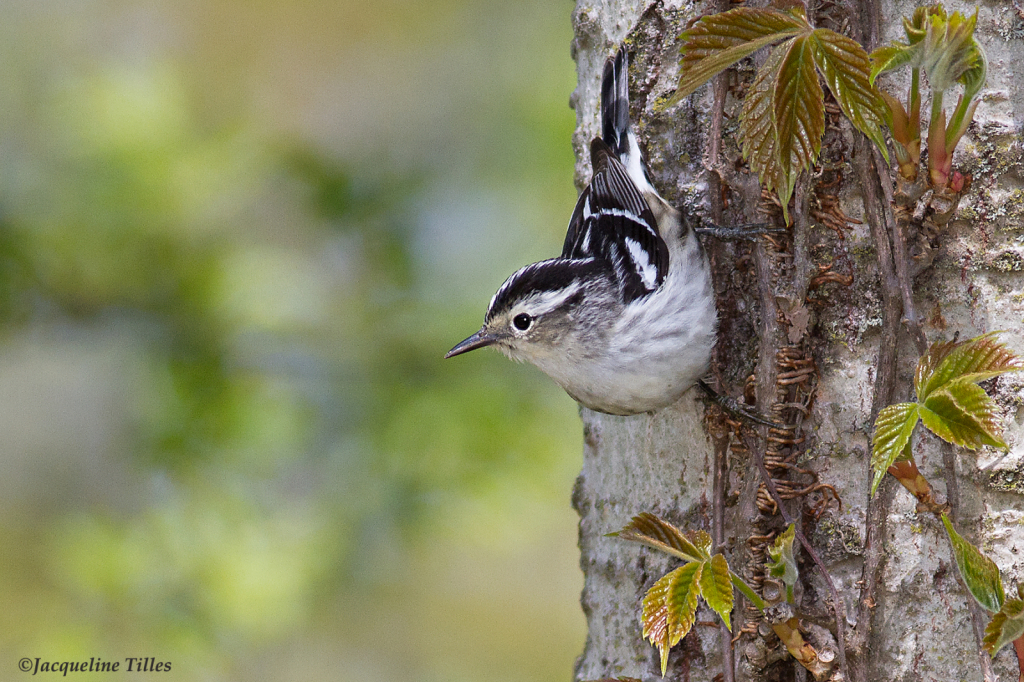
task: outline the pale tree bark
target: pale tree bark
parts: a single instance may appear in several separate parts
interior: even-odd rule
[[[892,175],[877,151],[834,110],[829,112],[820,166],[797,185],[792,234],[751,244],[705,242],[714,267],[721,335],[713,372],[721,390],[755,399],[759,409],[790,426],[784,431],[743,435],[703,405],[695,390],[657,414],[617,418],[583,409],[584,463],[572,500],[580,514],[581,565],[586,578],[582,601],[590,633],[575,673],[576,680],[627,677],[660,679],[657,651],[640,637],[639,609],[645,590],[677,563],[653,550],[607,536],[641,512],[653,512],[685,529],[706,529],[731,562],[756,583],[767,540],[785,525],[757,470],[763,457],[780,495],[826,567],[840,598],[845,650],[838,645],[833,592],[805,550],[801,552],[800,608],[809,629],[823,625],[822,641],[853,680],[1016,680],[1018,673],[1012,646],[992,660],[980,650],[980,634],[988,620],[962,586],[941,524],[932,515],[915,513],[916,500],[889,477],[870,501],[870,435],[874,417],[883,406],[912,397],[912,371],[925,338],[930,342],[1002,329],[1009,348],[1024,354],[1024,77],[1024,13],[1014,2],[982,4],[975,36],[989,54],[989,74],[982,101],[953,164],[974,177],[952,221],[938,228],[926,221],[901,231],[894,220]],[[693,17],[737,6],[726,2],[579,0],[573,17],[579,84],[574,96],[578,185],[589,179],[588,141],[599,132],[598,103],[602,63],[624,40],[630,44],[632,113],[660,192],[695,217],[727,224],[762,220],[776,212],[739,159],[736,137],[738,102],[756,67],[743,63],[677,106],[666,107],[678,75],[679,35]],[[1004,411],[1008,454],[989,448],[977,453],[942,445],[930,435],[918,435],[915,453],[922,472],[950,505],[960,532],[997,562],[1008,590],[1022,577],[1024,541],[1024,377],[1010,374],[985,384]],[[693,631],[672,652],[667,680],[809,680],[750,610],[733,612],[735,631],[747,630],[733,645],[714,614],[702,606]],[[808,11],[814,24],[847,33],[870,47],[902,37],[901,17],[912,14],[915,2],[812,0]],[[971,14],[975,6],[949,1],[945,8]],[[886,83],[898,93],[907,87],[899,74]],[[723,663],[734,656],[735,674]]]

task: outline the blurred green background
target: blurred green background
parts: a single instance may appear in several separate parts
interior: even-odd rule
[[[534,370],[485,351],[443,362],[444,351],[477,328],[492,292],[519,265],[557,253],[573,203],[570,94],[574,86],[569,0],[342,0],[5,0],[0,43],[0,679],[25,679],[17,659],[67,660],[148,656],[174,664],[163,680],[356,680],[468,681],[567,680],[584,638],[571,485],[580,465],[581,437],[575,404]]]

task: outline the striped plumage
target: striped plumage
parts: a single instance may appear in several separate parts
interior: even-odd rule
[[[579,198],[571,218],[561,256],[523,267],[507,279],[490,301],[482,329],[453,348],[446,358],[483,346],[494,346],[512,359],[534,363],[585,407],[613,414],[632,414],[655,410],[674,402],[707,371],[717,325],[709,267],[700,243],[679,212],[662,199],[652,185],[635,135],[629,126],[628,59],[624,49],[605,64],[602,85],[602,135],[591,144],[592,180]]]

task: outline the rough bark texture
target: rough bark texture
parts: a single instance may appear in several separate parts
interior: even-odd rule
[[[976,35],[990,58],[988,81],[973,124],[954,161],[975,180],[951,223],[935,233],[907,235],[908,244],[893,242],[891,179],[867,144],[836,113],[829,113],[820,169],[797,187],[794,234],[772,243],[707,243],[714,267],[721,322],[714,377],[733,396],[756,397],[759,408],[793,427],[775,435],[765,456],[765,435],[755,438],[788,506],[825,562],[845,604],[849,680],[1016,680],[1017,662],[1008,646],[984,673],[972,614],[940,523],[915,511],[915,499],[889,479],[869,505],[870,426],[879,407],[910,397],[918,344],[905,321],[899,278],[911,278],[914,305],[929,341],[1002,329],[1008,346],[1024,354],[1024,145],[1021,134],[1024,106],[1024,10],[1003,2],[981,5]],[[575,673],[577,681],[626,676],[660,679],[657,651],[640,637],[639,604],[646,590],[676,563],[663,554],[607,536],[640,512],[651,511],[686,529],[704,528],[722,545],[733,567],[749,566],[753,582],[767,536],[783,528],[742,439],[719,418],[708,417],[696,391],[654,415],[615,417],[582,410],[585,435],[584,465],[572,498],[580,521],[581,564],[587,578],[582,599],[590,634]],[[625,40],[632,46],[632,115],[660,191],[696,218],[748,223],[773,210],[740,162],[736,139],[739,99],[755,68],[748,62],[677,106],[665,107],[678,75],[678,37],[693,16],[723,9],[718,3],[579,0],[573,16],[579,85],[571,100],[577,112],[577,179],[580,186],[590,177],[588,143],[599,131],[598,102],[602,62]],[[987,385],[1005,412],[1007,454],[988,448],[977,454],[954,448],[950,457],[930,435],[918,437],[915,453],[923,474],[942,495],[954,468],[957,488],[949,491],[960,531],[996,561],[1008,588],[1024,574],[1024,377],[1010,374]],[[900,17],[912,14],[915,3],[885,0],[853,3],[811,2],[812,21],[868,42],[902,37]],[[721,674],[725,643],[713,614],[702,606],[694,631],[672,651],[667,680],[711,681]],[[736,680],[805,680],[771,633],[746,614],[748,632],[735,642]],[[800,609],[822,625],[835,630],[828,587],[803,553]],[[718,472],[720,494],[716,505],[715,445],[728,470]],[[945,8],[971,13],[975,7],[949,1]],[[744,624],[744,611],[733,612],[737,631]],[[898,74],[889,88],[906,89]],[[822,483],[836,487],[841,506]]]

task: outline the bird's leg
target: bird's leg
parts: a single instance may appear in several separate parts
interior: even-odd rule
[[[735,417],[757,424],[779,429],[784,429],[785,425],[780,424],[739,402],[730,396],[719,393],[702,380],[698,380],[697,385],[711,401]]]
[[[726,227],[708,223],[708,224],[695,227],[694,231],[699,234],[711,236],[721,240],[744,240],[753,241],[759,236],[771,234],[782,234],[786,232],[786,228],[777,226],[770,223],[749,223]]]

